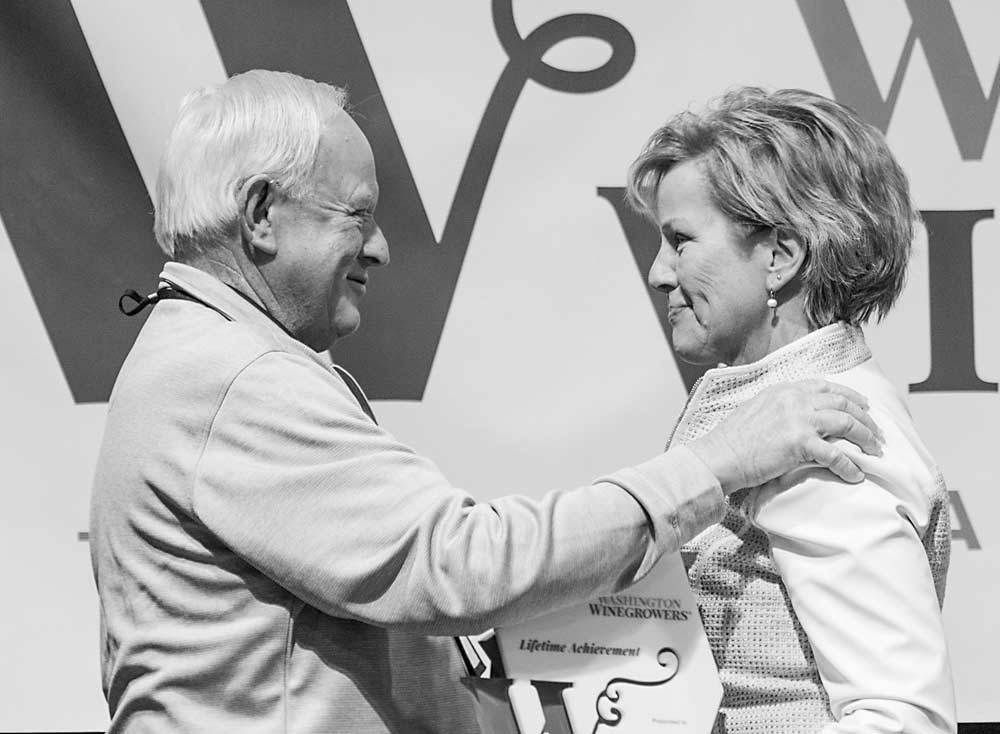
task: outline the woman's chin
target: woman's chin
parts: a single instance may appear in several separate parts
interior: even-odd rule
[[[676,336],[673,340],[672,347],[677,358],[688,364],[699,366],[716,366],[719,362],[717,355],[703,348],[702,344],[688,344],[682,339],[677,339]]]
[[[698,366],[709,366],[714,367],[721,363],[720,362],[707,356],[698,354],[690,355],[681,352],[678,349],[675,353],[678,358],[687,364]]]

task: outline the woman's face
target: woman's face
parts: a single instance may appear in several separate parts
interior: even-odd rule
[[[698,159],[675,165],[662,179],[657,191],[656,213],[661,235],[661,245],[648,276],[650,286],[668,294],[673,347],[682,360],[695,364],[744,364],[761,358],[769,351],[771,310],[765,305],[768,297],[766,279],[772,255],[768,244],[772,230],[760,230],[750,233],[733,223],[712,201],[708,185]]]

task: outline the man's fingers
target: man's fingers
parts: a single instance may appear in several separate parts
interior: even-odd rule
[[[850,388],[840,384],[817,378],[803,381],[815,390],[821,392],[836,394],[846,398],[859,406],[866,411],[869,406],[869,403],[866,397],[860,393]]]
[[[863,424],[881,441],[883,437],[882,432],[868,411],[866,406],[861,406],[848,392],[858,395],[854,391],[842,386],[838,386],[844,391],[831,390],[816,396],[813,403],[816,410],[832,409],[846,412]],[[829,385],[834,383],[823,383]]]
[[[866,453],[876,456],[882,456],[881,436],[871,429],[875,426],[869,421],[863,422],[846,412],[834,409],[817,410],[814,414],[815,427],[820,436],[832,438],[845,438],[858,446]]]
[[[863,422],[863,418],[868,415],[867,411],[859,405],[845,396],[830,392],[818,394],[812,397],[812,404],[815,410],[822,410],[829,409],[842,411],[850,414],[858,420]]]
[[[864,473],[853,462],[846,454],[835,446],[819,438],[814,438],[806,444],[805,449],[807,457],[816,463],[827,468],[846,482],[855,483],[863,481],[865,477]]]
[[[702,440],[703,448],[710,448],[703,440],[716,434],[715,455],[700,457],[716,474],[725,491],[746,486],[756,486],[789,471],[802,462],[817,464],[827,468],[845,481],[856,482],[863,480],[863,474],[842,447],[832,445],[836,439],[844,439],[870,455],[881,455],[881,432],[867,411],[868,401],[853,389],[819,379],[814,379],[768,387],[752,400],[740,406]]]

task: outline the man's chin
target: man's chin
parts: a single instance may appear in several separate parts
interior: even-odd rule
[[[356,332],[359,328],[361,324],[360,314],[352,318],[341,318],[336,320],[333,325],[333,342],[331,342],[331,348],[333,343]]]

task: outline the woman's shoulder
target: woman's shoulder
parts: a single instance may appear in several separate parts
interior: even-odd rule
[[[890,472],[889,480],[893,472],[904,472],[903,478],[909,478],[910,482],[935,484],[939,479],[940,472],[936,462],[921,437],[901,390],[891,381],[874,359],[870,359],[846,371],[826,376],[830,380],[851,388],[865,396],[869,402],[869,413],[883,432],[885,439],[882,457],[869,457],[858,450],[853,454],[866,464],[861,469],[876,476],[883,476],[883,472]]]
[[[747,506],[748,514],[767,526],[771,518],[792,518],[833,502],[840,504],[858,504],[866,508],[856,518],[872,513],[874,507],[903,515],[923,535],[942,506],[947,503],[947,492],[940,470],[919,434],[901,393],[872,358],[846,371],[829,375],[825,378],[856,390],[869,400],[870,414],[883,433],[885,439],[882,456],[869,456],[847,441],[840,442],[844,450],[866,474],[866,480],[855,487],[848,485],[830,472],[819,467],[804,467],[777,479],[756,491]]]
[[[905,426],[913,426],[913,421],[902,392],[888,377],[874,358],[870,358],[844,371],[824,375],[825,379],[850,387],[868,398],[874,410],[889,414],[893,421]]]

